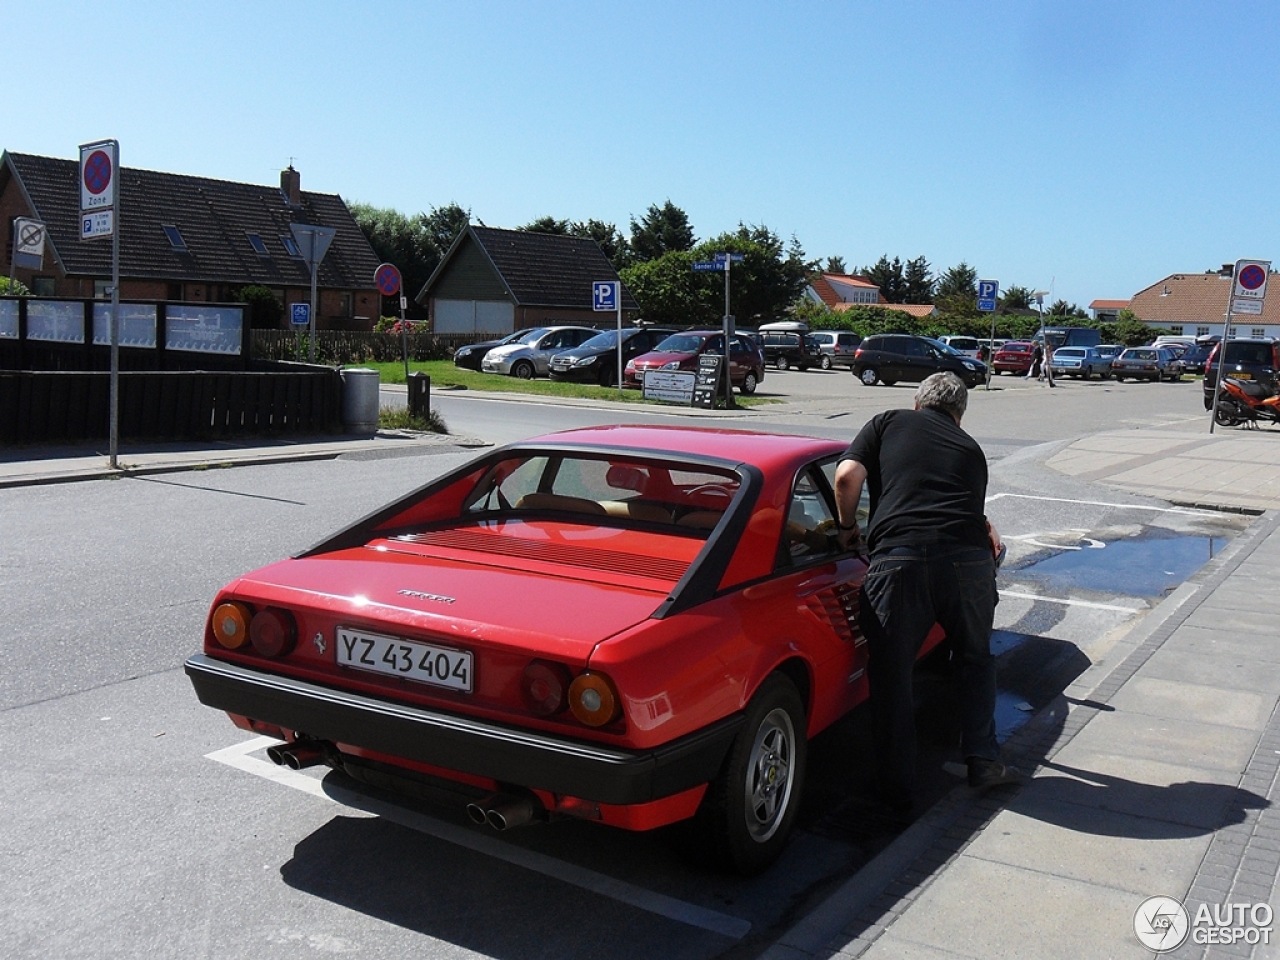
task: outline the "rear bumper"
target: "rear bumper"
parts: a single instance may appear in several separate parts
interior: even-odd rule
[[[202,704],[308,735],[502,782],[603,803],[624,805],[650,802],[707,783],[716,776],[744,717],[739,713],[679,739],[650,750],[629,750],[387,701],[273,674],[199,654],[188,659],[184,667]]]

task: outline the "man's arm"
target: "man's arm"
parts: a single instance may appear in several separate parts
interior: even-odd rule
[[[868,475],[865,466],[856,460],[844,459],[839,462],[835,476],[834,490],[836,499],[838,531],[838,542],[841,548],[845,549],[862,538],[863,534],[857,524],[857,509],[863,487]]]

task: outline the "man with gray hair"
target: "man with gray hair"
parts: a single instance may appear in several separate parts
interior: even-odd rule
[[[870,514],[866,539],[871,559],[860,600],[860,625],[868,643],[868,677],[880,799],[904,813],[913,803],[916,753],[912,673],[917,654],[935,622],[942,626],[959,663],[961,745],[971,787],[980,789],[1020,781],[1019,773],[1002,762],[995,734],[995,664],[989,647],[997,595],[995,579],[996,560],[1003,548],[998,533],[984,516],[988,469],[982,449],[959,425],[967,409],[968,391],[957,375],[944,371],[927,377],[916,392],[914,410],[892,409],[875,416],[863,427],[838,464],[835,482],[840,544],[858,544],[857,506],[865,483],[870,491]]]

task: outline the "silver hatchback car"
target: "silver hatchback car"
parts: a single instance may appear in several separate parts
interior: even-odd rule
[[[554,354],[576,347],[600,331],[588,327],[573,326],[534,327],[524,336],[512,343],[491,349],[482,359],[481,372],[508,375],[523,379],[548,376],[550,360]]]

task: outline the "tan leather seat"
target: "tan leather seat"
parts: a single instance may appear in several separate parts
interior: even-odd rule
[[[588,499],[557,494],[541,493],[536,492],[522,496],[515,505],[516,510],[532,510],[580,513],[601,516],[606,515],[606,509],[599,502]]]
[[[670,524],[672,520],[672,515],[668,510],[655,504],[642,502],[613,500],[603,502],[603,507],[608,515],[655,523]]]
[[[715,511],[696,511],[685,515],[677,521],[677,525],[687,527],[701,529],[713,529],[719,522],[723,514]]]

